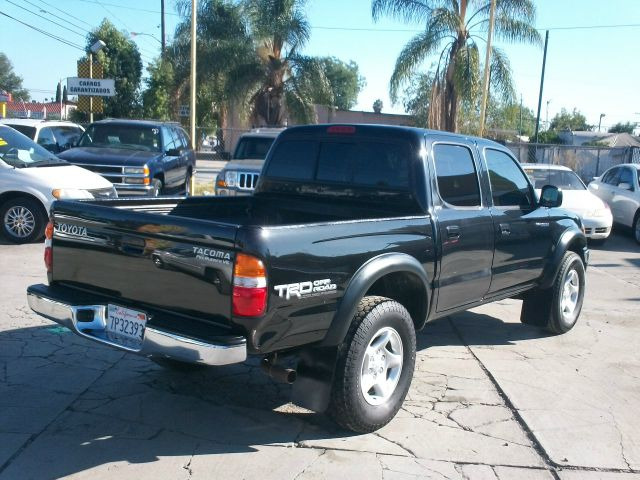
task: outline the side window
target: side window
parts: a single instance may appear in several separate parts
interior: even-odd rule
[[[164,146],[164,150],[165,152],[171,149],[172,149],[176,148],[175,141],[170,128],[163,126],[162,129],[162,133]]]
[[[184,138],[179,128],[178,129],[177,127],[172,129],[176,140],[176,145],[177,145],[179,149],[183,149],[187,148],[187,146]]]
[[[485,156],[488,168],[494,206],[515,206],[527,208],[532,206],[531,189],[526,177],[517,165],[515,160],[505,153],[494,149],[485,149]]]
[[[602,181],[604,183],[611,185],[617,185],[617,178],[619,174],[620,168],[616,167],[611,169],[603,176]]]
[[[178,128],[177,130],[182,139],[183,143],[185,149],[189,149],[191,148],[191,144],[189,136],[182,128]]]
[[[622,167],[620,170],[620,175],[618,181],[615,183],[618,185],[622,183],[626,183],[632,186],[634,185],[632,172],[630,168]]]
[[[56,142],[52,131],[50,127],[45,127],[40,130],[38,137],[37,143],[44,147],[48,147],[55,146]]]
[[[477,175],[471,152],[468,148],[462,146],[445,144],[436,144],[433,149],[438,187],[441,198],[448,203],[454,206],[481,206],[479,186]]]

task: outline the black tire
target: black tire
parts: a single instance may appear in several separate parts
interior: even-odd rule
[[[162,357],[149,357],[151,361],[164,368],[170,370],[178,372],[186,373],[198,371],[203,369],[207,366],[200,364],[196,364],[192,363],[184,362],[170,358]]]
[[[527,293],[524,298],[520,320],[524,323],[541,327],[554,334],[566,333],[574,327],[579,317],[583,303],[586,283],[584,265],[580,256],[570,251],[564,254],[556,279],[552,287],[547,289],[537,289]]]
[[[8,200],[0,206],[0,230],[4,238],[13,243],[19,244],[28,243],[38,240],[43,236],[47,218],[43,206],[37,200],[27,197],[16,197]]]
[[[414,371],[416,351],[416,339],[413,321],[405,308],[397,302],[385,297],[370,296],[362,299],[339,353],[332,389],[328,413],[341,427],[359,433],[372,432],[387,424],[396,414],[402,405],[410,386]],[[395,339],[401,341],[402,355],[398,354],[398,358],[403,358],[395,387],[389,389],[390,395],[379,404],[374,405],[370,403],[373,395],[366,394],[370,400],[366,399],[361,384],[364,368],[365,354],[368,346],[381,331],[396,333]],[[382,344],[378,351],[390,352],[387,348],[392,342]],[[385,379],[390,379],[388,370],[385,374]],[[368,366],[374,364],[372,359]],[[386,361],[383,354],[381,360]]]
[[[163,186],[163,181],[157,178],[154,178],[151,183],[152,188],[148,194],[152,197],[157,197],[161,195],[162,194]]]
[[[184,186],[184,190],[185,196],[189,197],[190,196],[192,195],[191,186],[192,174],[190,170],[187,173],[185,180]]]
[[[640,211],[639,209],[636,213],[634,221],[632,227],[632,234],[635,240],[639,245],[640,243]]]

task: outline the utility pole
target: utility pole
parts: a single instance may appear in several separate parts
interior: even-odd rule
[[[545,122],[546,126],[546,129],[549,130],[549,104],[551,101],[551,99],[550,99],[546,101],[546,118]]]
[[[549,35],[549,30],[546,30],[545,39],[542,70],[540,85],[538,105],[536,121],[534,141],[537,145],[538,141],[538,137],[540,120],[541,106],[543,89],[545,72],[547,52],[548,43]]]
[[[523,102],[522,97],[522,93],[520,96],[520,109],[519,128],[519,134],[521,137],[523,132],[522,127],[522,122],[523,118],[522,113]]]
[[[191,50],[190,54],[191,64],[190,93],[190,130],[192,149],[196,149],[197,142],[196,139],[196,38],[197,16],[197,0],[191,0],[192,7],[191,16]]]
[[[486,52],[485,61],[483,93],[481,109],[481,116],[480,121],[479,136],[483,136],[484,132],[486,111],[487,100],[489,88],[489,77],[490,67],[491,51],[492,37],[494,25],[494,20],[496,4],[496,0],[491,0],[489,23]]]
[[[165,54],[166,43],[165,30],[165,0],[161,0],[161,54],[163,58]]]

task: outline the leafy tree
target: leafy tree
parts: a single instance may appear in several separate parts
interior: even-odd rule
[[[68,103],[68,95],[67,88],[66,84],[63,88],[63,103]]]
[[[610,128],[609,128],[608,132],[611,133],[626,133],[633,134],[635,127],[636,124],[631,122],[621,123],[623,122],[618,122]]]
[[[374,112],[378,114],[382,112],[381,111],[383,107],[383,103],[381,99],[376,99],[373,104],[373,108]]]
[[[431,96],[431,91],[433,83],[433,74],[429,73],[415,73],[407,84],[403,96],[403,105],[406,113],[410,114],[414,117],[416,126],[426,128],[428,124],[428,119],[429,107]]]
[[[256,54],[254,62],[249,62],[239,70],[245,75],[249,101],[252,105],[252,120],[255,125],[265,125],[273,126],[282,125],[289,114],[302,122],[311,122],[315,120],[314,103],[334,104],[331,89],[319,59],[302,55],[300,51],[309,39],[310,29],[304,10],[306,0],[245,0],[245,8],[251,37],[253,38]]]
[[[489,107],[487,113],[487,129],[508,130],[518,132],[519,135],[523,135],[531,137],[534,133],[536,117],[533,111],[525,106],[521,107],[519,103],[511,102],[494,102],[489,102]]]
[[[147,69],[149,76],[145,81],[147,85],[147,89],[143,92],[143,109],[145,117],[161,120],[170,120],[172,117],[172,98],[174,86],[174,73],[172,64],[166,59],[160,58],[148,65]]]
[[[108,117],[124,118],[137,116],[141,113],[139,89],[141,84],[142,64],[141,57],[136,44],[114,26],[108,19],[104,19],[100,25],[87,36],[86,51],[90,53],[90,48],[98,39],[106,42],[106,47],[94,56],[102,65],[104,78],[115,78],[116,96],[104,98],[104,115]]]
[[[539,132],[538,137],[538,143],[543,144],[562,144],[564,143],[559,136],[557,130],[547,130],[545,131]],[[534,123],[535,125],[535,120]]]
[[[365,79],[359,73],[358,65],[353,60],[348,63],[342,61],[335,57],[325,57],[320,60],[325,75],[328,81],[333,94],[334,106],[342,110],[350,110],[357,102],[358,94],[366,84]]]
[[[14,73],[12,64],[8,57],[4,53],[0,52],[0,89],[4,90],[11,94],[14,100],[21,100],[26,101],[30,100],[30,96],[28,90],[24,89],[22,85],[23,78]]]
[[[586,123],[586,117],[575,108],[570,112],[563,107],[560,112],[554,116],[549,126],[549,130],[559,131],[563,130],[584,131],[590,130],[592,126]]]
[[[457,132],[459,108],[474,109],[479,97],[481,85],[480,47],[476,41],[485,39],[480,35],[487,30],[489,21],[489,2],[482,2],[474,12],[469,10],[470,0],[372,0],[372,14],[375,21],[386,15],[409,22],[421,23],[425,25],[424,31],[416,35],[403,49],[399,55],[390,82],[390,97],[394,103],[403,84],[409,81],[426,59],[433,55],[438,55],[431,92],[428,127]],[[496,40],[541,44],[541,36],[533,26],[535,18],[535,7],[532,0],[497,0],[494,33]],[[510,66],[506,56],[500,49],[492,48],[490,77],[491,87],[495,95],[507,100],[514,96]]]
[[[58,82],[56,87],[56,91],[55,102],[58,103],[60,102],[62,94],[62,86],[61,82]]]

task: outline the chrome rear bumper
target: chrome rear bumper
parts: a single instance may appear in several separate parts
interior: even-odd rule
[[[223,341],[212,343],[166,331],[146,325],[142,342],[138,345],[127,345],[110,340],[105,334],[106,316],[106,304],[90,305],[75,305],[66,300],[56,298],[52,295],[48,295],[44,286],[40,285],[34,285],[27,290],[28,304],[33,311],[68,328],[73,332],[85,338],[123,350],[145,356],[170,358],[184,362],[209,365],[225,365],[244,362],[247,356],[246,341],[238,342],[236,337],[230,337],[229,344]]]

